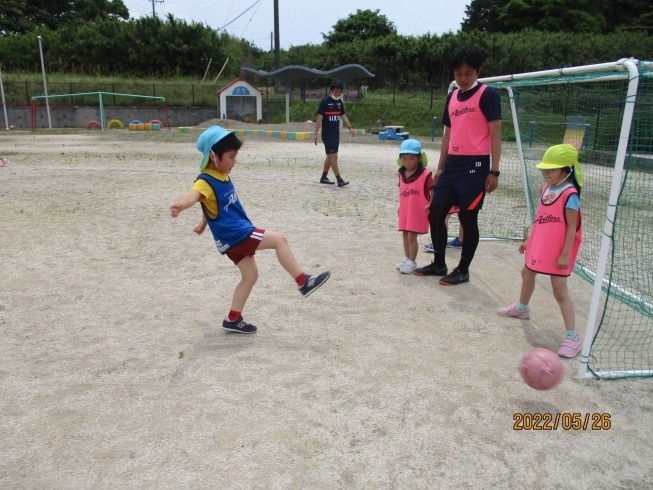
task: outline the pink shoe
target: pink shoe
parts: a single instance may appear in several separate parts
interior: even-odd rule
[[[566,337],[559,350],[558,351],[558,356],[566,358],[572,358],[576,356],[581,349],[581,340],[579,336],[574,337],[576,338]]]
[[[515,303],[507,307],[498,310],[498,314],[502,316],[513,317],[524,319],[529,319],[530,315],[530,308],[524,311],[518,310]]]

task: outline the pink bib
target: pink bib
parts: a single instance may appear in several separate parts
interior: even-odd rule
[[[420,234],[428,233],[429,229],[428,212],[423,209],[430,201],[429,196],[424,195],[424,190],[425,182],[430,174],[429,170],[424,169],[420,175],[414,182],[406,183],[399,173],[399,204],[398,231],[407,231]]]
[[[539,273],[558,276],[570,276],[578,254],[582,239],[581,213],[579,208],[578,215],[577,228],[569,259],[569,266],[565,269],[556,269],[555,264],[563,249],[567,227],[565,216],[566,205],[569,197],[578,191],[571,185],[558,194],[552,192],[547,193],[549,186],[544,186],[541,191],[541,197],[525,253],[525,264],[527,268]]]
[[[459,88],[454,91],[449,102],[448,110],[451,124],[448,154],[464,156],[491,155],[491,141],[488,121],[480,108],[480,98],[488,86],[482,84],[475,94],[468,101],[458,101]]]

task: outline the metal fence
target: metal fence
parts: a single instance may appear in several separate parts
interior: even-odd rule
[[[218,103],[218,91],[220,86],[208,84],[191,84],[127,82],[49,82],[48,87],[48,95],[61,95],[94,92],[109,92],[145,96],[164,97],[168,107],[180,107],[215,108]],[[370,85],[352,83],[345,88],[343,98],[349,107],[357,103],[388,108],[395,107],[421,109],[428,108],[433,109],[434,103],[446,96],[446,87],[435,85],[412,85],[382,84]],[[285,90],[275,88],[274,81],[267,79],[252,80],[262,94],[263,118],[268,121],[285,120]],[[40,96],[44,94],[42,82],[5,82],[4,87],[7,106],[29,106],[33,96]],[[329,80],[298,83],[291,88],[291,106],[297,102],[318,104],[319,100],[328,94]],[[87,106],[94,107],[98,105],[97,96],[77,96],[50,98],[50,105],[56,107]],[[103,100],[106,107],[140,107],[155,106],[157,102],[150,99],[108,96]]]

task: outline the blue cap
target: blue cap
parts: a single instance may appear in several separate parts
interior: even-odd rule
[[[400,146],[399,155],[404,154],[411,154],[420,155],[420,160],[425,168],[428,164],[428,160],[426,154],[422,151],[422,147],[419,141],[412,139],[407,139],[402,142]],[[402,165],[400,156],[397,161],[398,165]]]
[[[204,131],[197,140],[196,147],[203,155],[201,163],[199,168],[200,172],[204,170],[208,164],[209,160],[209,156],[211,149],[215,144],[228,135],[236,133],[236,130],[227,130],[219,126],[211,126]]]

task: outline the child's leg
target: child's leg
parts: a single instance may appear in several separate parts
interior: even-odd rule
[[[281,233],[269,231],[265,231],[261,242],[257,248],[257,250],[274,249],[278,259],[283,268],[295,279],[303,273],[292,252],[287,241],[287,238]]]
[[[537,273],[531,270],[524,266],[521,273],[522,277],[522,283],[519,302],[523,305],[528,305],[529,303],[535,288],[535,281]]]
[[[530,318],[530,309],[528,305],[534,291],[535,285],[535,280],[537,273],[524,266],[522,270],[522,282],[519,302],[507,306],[498,310],[498,314],[503,316],[520,318],[521,319],[526,319]]]
[[[464,242],[463,238],[464,232],[462,225],[463,224],[459,224],[458,240],[461,244],[462,243]]]
[[[405,231],[402,232],[403,243],[404,253],[405,257],[409,258],[409,252],[410,254],[409,247],[409,240],[408,238],[409,232]]]
[[[575,332],[575,314],[573,304],[569,295],[567,285],[567,277],[551,276],[551,282],[553,289],[554,296],[559,305],[567,332]]]
[[[404,232],[404,248],[406,255],[413,263],[416,259],[418,248],[417,233],[409,232]]]
[[[231,310],[237,312],[242,312],[253,287],[257,280],[258,276],[258,269],[254,257],[249,256],[242,259],[237,265],[241,273],[241,280],[235,288],[232,300]]]

